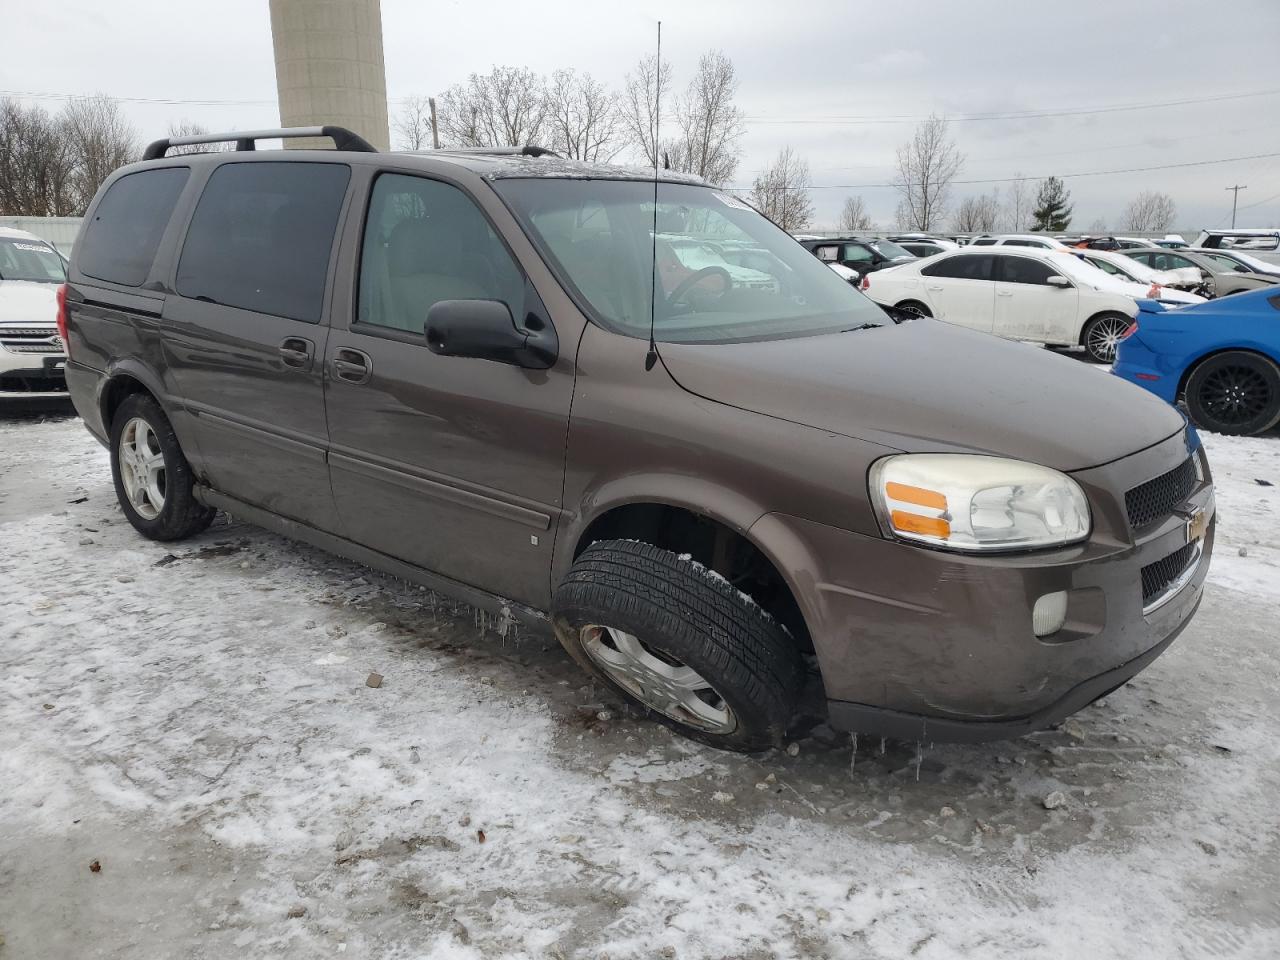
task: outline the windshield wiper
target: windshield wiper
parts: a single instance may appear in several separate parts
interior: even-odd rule
[[[885,326],[885,324],[867,322],[848,328],[838,331],[842,333],[854,332],[869,329],[879,328]]]

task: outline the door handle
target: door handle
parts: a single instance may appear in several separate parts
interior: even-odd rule
[[[1013,296],[1013,291],[997,291],[997,295],[1003,297],[1009,297]]]
[[[940,285],[926,285],[926,289],[933,292],[941,292],[944,288]]]
[[[290,337],[282,341],[278,348],[279,357],[286,366],[306,370],[310,368],[314,352],[314,345],[310,340],[296,337]]]
[[[372,360],[368,355],[361,351],[349,348],[338,348],[331,362],[331,369],[334,378],[348,383],[361,384],[368,382],[371,376],[372,368]]]

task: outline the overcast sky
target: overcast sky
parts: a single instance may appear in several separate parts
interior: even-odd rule
[[[717,47],[734,60],[741,82],[737,101],[748,117],[737,183],[746,185],[783,145],[791,145],[810,163],[819,227],[833,221],[845,196],[861,193],[878,224],[891,224],[897,200],[891,181],[895,147],[910,134],[915,119],[935,111],[957,118],[973,114],[1076,111],[1072,116],[952,122],[952,132],[966,158],[961,181],[1076,174],[1270,154],[1277,156],[1177,169],[1067,178],[1075,205],[1074,227],[1085,228],[1098,216],[1117,228],[1124,204],[1141,189],[1160,189],[1175,197],[1179,227],[1227,226],[1232,203],[1224,187],[1241,182],[1239,226],[1280,224],[1280,82],[1274,70],[1280,46],[1280,0],[1235,0],[1230,4],[1079,0],[1060,2],[965,0],[960,3],[715,0],[609,3],[382,0],[388,92],[392,114],[407,94],[432,94],[495,64],[526,66],[540,72],[571,66],[616,87],[637,60],[652,51],[656,21],[663,21],[663,52],[683,88],[701,52]],[[3,0],[21,13],[4,15],[0,89],[51,94],[105,93],[122,98],[238,103],[126,103],[127,111],[143,139],[164,135],[171,121],[192,120],[215,130],[278,126],[267,0],[60,0],[48,4]],[[1261,93],[1213,102],[1096,113],[1081,110]],[[983,184],[956,186],[955,198],[993,188]],[[866,122],[866,118],[912,118],[905,122]]]

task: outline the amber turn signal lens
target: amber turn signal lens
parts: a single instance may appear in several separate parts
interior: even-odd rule
[[[891,522],[894,529],[900,532],[917,534],[945,539],[950,536],[950,523],[944,519],[924,516],[894,509],[891,514]]]
[[[888,482],[885,486],[885,490],[888,497],[897,501],[942,510],[947,509],[947,501],[945,495],[932,490],[910,485],[894,482]]]

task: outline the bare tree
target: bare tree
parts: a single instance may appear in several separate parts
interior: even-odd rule
[[[430,149],[433,145],[431,119],[430,98],[418,95],[412,95],[405,98],[399,112],[394,119],[393,126],[399,148],[405,150],[414,151]]]
[[[952,220],[953,229],[966,233],[989,233],[994,231],[1002,213],[998,192],[993,190],[991,194],[968,196],[961,201]]]
[[[709,51],[700,58],[697,71],[683,96],[677,100],[675,111],[683,148],[679,169],[701,176],[712,184],[722,184],[731,179],[738,165],[741,153],[738,143],[744,132],[743,113],[733,102],[738,83],[733,62],[720,51]]]
[[[1167,194],[1155,191],[1143,191],[1127,206],[1122,216],[1122,227],[1127,230],[1143,232],[1165,231],[1172,226],[1176,216],[1176,206],[1172,198]]]
[[[6,98],[0,101],[0,215],[21,216],[62,216],[80,213],[72,187],[74,162],[64,125],[40,107],[25,107],[15,100]]]
[[[671,85],[670,66],[665,60],[660,65],[656,56],[649,56],[639,62],[634,72],[627,74],[621,99],[621,117],[627,142],[643,156],[648,165],[655,166],[660,163],[663,146],[659,126],[662,112],[661,105],[667,100]]]
[[[1008,198],[1004,205],[1005,216],[1003,221],[1005,230],[1014,233],[1024,232],[1028,229],[1034,204],[1030,182],[1018,173],[1008,186]]]
[[[797,156],[788,145],[781,150],[775,160],[754,182],[748,199],[753,206],[783,229],[790,232],[804,229],[811,221],[814,213],[812,201],[809,196],[810,178],[808,164]]]
[[[951,184],[962,167],[964,158],[948,135],[947,121],[942,117],[933,115],[917,127],[912,139],[898,148],[895,183],[900,194],[898,221],[906,229],[927,231],[940,225],[945,216]]]
[[[443,142],[462,147],[490,147],[523,146],[544,140],[547,132],[547,103],[544,80],[527,68],[496,66],[487,75],[472,74],[465,83],[453,86],[443,94],[439,106],[439,123]]]
[[[611,160],[620,148],[621,120],[618,107],[618,98],[588,74],[579,75],[573,69],[554,71],[547,89],[547,109],[551,146],[566,157],[594,162]]]
[[[1108,229],[1106,218],[1097,217],[1091,222],[1088,228],[1088,233],[1093,234],[1105,234]]]
[[[850,196],[845,199],[837,224],[837,229],[842,232],[857,233],[873,230],[873,222],[866,210],[862,196]]]
[[[84,210],[105,178],[118,167],[136,159],[139,153],[137,133],[123,115],[118,102],[103,94],[71,100],[63,110],[62,119],[75,161],[72,184],[78,207]]]
[[[227,151],[231,149],[231,143],[208,143],[206,144],[195,144],[172,147],[167,151],[168,155],[184,155]],[[207,128],[196,122],[185,120],[169,124],[168,135],[170,139],[204,135],[210,132]]]

